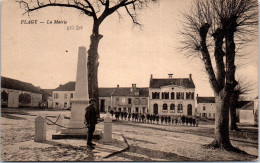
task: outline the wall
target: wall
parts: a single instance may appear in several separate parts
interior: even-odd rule
[[[214,117],[216,110],[216,104],[214,103],[198,103],[197,110],[198,116],[204,117],[202,116],[204,112],[205,114],[206,112],[206,118],[212,119],[216,118]],[[203,107],[204,105],[206,110],[203,110]]]
[[[145,111],[146,114],[148,110],[148,97],[131,96],[112,96],[112,108],[116,109],[117,111],[120,107],[123,112],[124,110],[125,109],[128,113],[128,108],[131,108],[131,113],[136,112],[136,108],[138,108],[138,112],[141,113],[139,112],[143,113],[143,107]],[[128,104],[128,99],[131,99],[131,104]],[[139,103],[138,101],[139,99]]]
[[[253,110],[239,110],[239,123],[252,124],[254,124],[254,117]]]
[[[39,107],[39,103],[43,102],[42,101],[42,94],[34,93],[25,91],[15,90],[11,89],[1,88],[1,92],[2,91],[6,90],[4,91],[8,92],[8,107],[19,107],[19,94],[21,93],[25,93],[30,94],[31,98],[31,103],[27,104],[25,104],[25,106],[30,107]]]
[[[54,107],[52,108],[59,109],[66,109],[71,107],[70,102],[72,98],[71,98],[71,94],[72,92],[74,97],[74,92],[76,91],[53,91],[52,96],[53,102],[52,106]],[[58,94],[58,98],[56,98],[53,96],[57,93]],[[65,98],[65,95],[67,95],[67,98]],[[65,103],[67,103],[67,106],[65,106]]]
[[[100,112],[101,110],[101,100],[105,100],[105,106],[104,110],[105,112],[109,112],[112,107],[111,106],[111,97],[99,97],[99,102]]]

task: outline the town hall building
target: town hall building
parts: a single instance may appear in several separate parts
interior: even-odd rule
[[[169,74],[169,78],[163,79],[159,79],[155,78],[151,75],[150,81],[149,92],[149,97],[150,113],[154,114],[165,115],[188,115],[190,116],[195,115],[195,102],[194,97],[195,87],[194,83],[192,79],[192,75],[190,73],[189,78],[172,78],[173,74]]]

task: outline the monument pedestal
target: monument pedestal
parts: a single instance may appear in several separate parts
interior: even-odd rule
[[[84,123],[85,109],[89,103],[89,100],[75,99],[73,100],[71,100],[72,106],[70,120],[69,124],[67,129],[63,129],[61,130],[61,134],[77,134],[86,135],[87,133],[87,129],[85,124]]]

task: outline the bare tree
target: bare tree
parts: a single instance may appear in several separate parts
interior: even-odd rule
[[[231,94],[230,103],[230,121],[229,126],[231,131],[232,130],[238,131],[238,128],[236,122],[236,109],[240,100],[243,100],[243,95],[245,95],[249,93],[253,90],[252,87],[254,84],[245,81],[245,78],[238,78],[238,83],[236,87],[235,87],[232,96]]]
[[[98,81],[97,77],[98,75],[98,68],[99,64],[98,59],[99,58],[98,51],[99,40],[103,37],[99,31],[100,26],[105,19],[110,15],[116,12],[118,13],[119,17],[122,17],[118,11],[120,8],[124,8],[126,12],[130,17],[135,25],[142,26],[138,21],[138,11],[139,11],[147,7],[149,3],[153,2],[157,2],[157,0],[16,0],[20,5],[20,7],[24,9],[27,14],[37,10],[43,9],[47,7],[61,7],[72,8],[76,9],[80,12],[92,18],[93,22],[92,33],[90,37],[90,46],[88,52],[88,74],[89,94],[91,98],[95,98],[97,101],[97,106],[99,106]],[[99,109],[98,112],[99,115]]]
[[[252,36],[254,31],[256,31],[258,23],[258,4],[256,0],[217,0],[219,1],[211,0],[197,0],[199,1],[194,1],[190,12],[183,12],[184,17],[183,26],[181,33],[183,37],[182,44],[182,50],[200,57],[204,63],[205,69],[208,75],[209,81],[215,95],[216,106],[215,135],[214,141],[208,146],[230,150],[237,150],[230,144],[229,133],[229,114],[230,98],[232,95],[237,84],[235,77],[235,72],[236,68],[235,64],[236,52],[235,39],[239,42],[249,41],[248,36]]]

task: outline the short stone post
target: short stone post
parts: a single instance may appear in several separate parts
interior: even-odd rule
[[[107,114],[104,119],[104,132],[103,143],[107,144],[112,143],[112,119],[110,115],[108,114]]]
[[[35,134],[34,141],[37,142],[41,142],[46,141],[46,119],[44,117],[40,116],[39,116],[35,118]]]
[[[64,117],[59,115],[59,118],[56,123],[57,124],[56,127],[56,132],[60,132],[61,130],[61,126],[63,125],[63,121]]]

